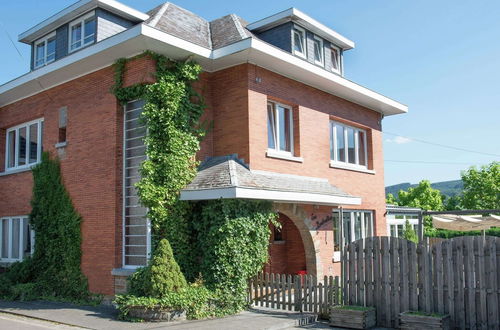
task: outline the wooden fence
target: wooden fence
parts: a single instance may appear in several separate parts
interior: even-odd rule
[[[318,283],[317,279],[310,275],[290,275],[278,274],[260,273],[249,282],[248,300],[256,306],[260,306],[284,310],[305,311],[327,316],[331,307],[340,304],[340,286],[339,277],[325,276],[322,283]]]
[[[488,236],[467,236],[446,240],[429,245],[428,241],[416,244],[401,238],[373,237],[353,242],[346,246],[342,259],[343,297],[345,304],[372,306],[377,308],[377,325],[397,328],[399,324],[399,313],[409,310],[451,314],[451,328],[490,329],[499,329],[500,283],[500,238]]]

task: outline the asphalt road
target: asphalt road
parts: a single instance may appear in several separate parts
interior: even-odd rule
[[[85,329],[83,328],[69,326],[41,320],[14,315],[6,313],[0,313],[0,329],[5,330],[24,330],[57,329],[61,330],[66,329],[74,329],[72,330]]]

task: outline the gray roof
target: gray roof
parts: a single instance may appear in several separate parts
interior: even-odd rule
[[[405,206],[401,206],[390,204],[386,204],[386,210],[390,213],[417,213],[421,211],[423,211],[419,208]]]
[[[235,187],[253,189],[317,194],[344,197],[355,197],[328,183],[327,179],[316,178],[252,170],[235,155],[215,157],[210,158],[202,163],[194,180],[183,190],[190,191]]]
[[[209,49],[216,49],[253,36],[251,32],[244,27],[248,24],[243,19],[233,14],[228,15],[214,20],[210,22],[199,16],[170,2],[167,2],[149,11],[150,18],[145,22],[149,25],[162,31]]]

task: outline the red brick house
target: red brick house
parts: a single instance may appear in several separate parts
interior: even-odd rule
[[[224,198],[264,199],[273,201],[283,226],[282,231],[272,230],[268,271],[293,274],[302,271],[319,276],[339,273],[339,247],[341,240],[339,210],[343,210],[344,240],[352,240],[371,235],[386,235],[384,180],[381,124],[383,117],[407,112],[406,106],[343,78],[344,52],[355,47],[353,42],[303,13],[293,8],[249,24],[234,14],[210,21],[168,2],[144,14],[113,0],[81,0],[19,35],[19,41],[32,46],[31,71],[0,86],[0,255],[0,263],[7,264],[28,255],[34,243],[28,225],[32,184],[31,166],[39,161],[43,149],[60,156],[63,179],[76,209],[82,215],[82,268],[89,281],[91,291],[110,295],[123,290],[124,278],[146,262],[150,251],[149,225],[133,187],[138,178],[138,168],[145,156],[142,141],[145,131],[138,120],[142,104],[138,101],[121,106],[110,91],[114,83],[112,64],[119,58],[135,56],[148,49],[179,61],[191,58],[202,65],[204,71],[197,86],[208,106],[203,117],[213,123],[213,128],[203,142],[198,157],[202,162],[198,175],[180,194],[185,201]],[[150,81],[154,63],[147,57],[128,63],[125,85]]]

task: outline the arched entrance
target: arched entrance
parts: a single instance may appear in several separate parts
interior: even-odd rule
[[[306,254],[300,231],[291,219],[283,213],[278,213],[279,215],[278,221],[281,223],[281,229],[276,228],[271,224],[271,234],[269,246],[269,260],[264,269],[268,273],[290,274],[294,275],[306,271],[311,271],[307,269]]]

